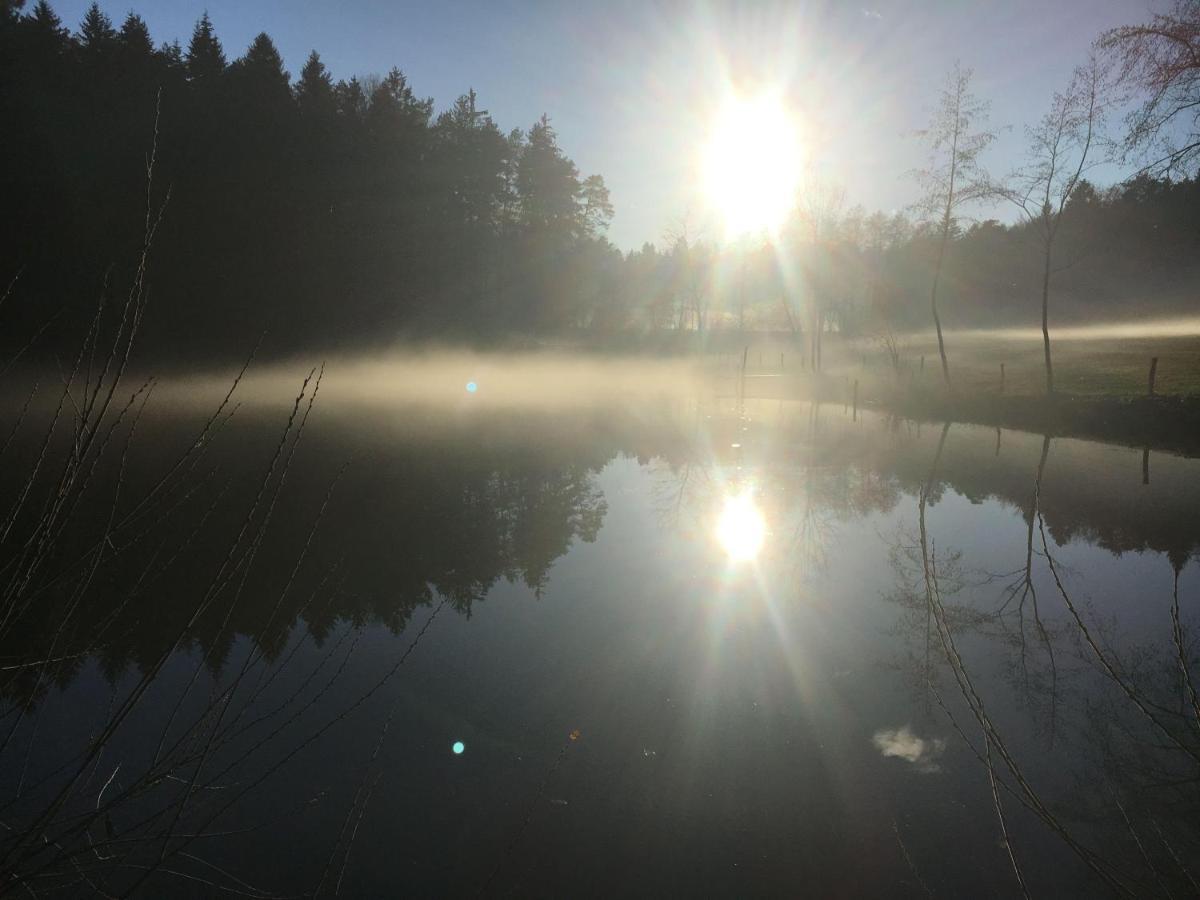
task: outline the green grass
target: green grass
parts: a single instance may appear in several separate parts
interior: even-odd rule
[[[1150,360],[1157,356],[1156,394],[1167,396],[1200,396],[1200,337],[1056,340],[1051,336],[1056,392],[1083,397],[1126,397],[1146,395]],[[948,335],[946,342],[952,379],[959,390],[966,393],[1000,393],[1000,363],[1005,365],[1005,395],[1036,396],[1046,392],[1042,342],[1023,338]],[[934,387],[942,381],[935,337],[905,340],[902,363],[910,369],[916,386]],[[856,356],[848,344],[827,357],[829,374],[855,375],[862,370],[862,354],[866,352],[868,380],[890,377],[884,352],[876,346],[863,345]],[[925,356],[923,372],[919,360]]]

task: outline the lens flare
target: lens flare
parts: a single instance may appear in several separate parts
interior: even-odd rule
[[[751,561],[757,557],[765,542],[766,528],[764,517],[754,501],[750,489],[728,498],[717,522],[716,535],[718,541],[733,562]]]
[[[724,219],[728,236],[735,237],[757,231],[778,232],[793,208],[802,169],[801,148],[797,126],[779,93],[767,91],[752,97],[730,96],[713,120],[703,158],[704,186],[710,205]]]

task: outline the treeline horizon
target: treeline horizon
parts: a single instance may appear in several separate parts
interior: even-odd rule
[[[569,284],[604,285],[603,272],[621,257],[602,236],[612,212],[602,177],[584,177],[560,148],[549,117],[504,133],[468,91],[440,115],[396,67],[383,76],[334,81],[314,51],[293,84],[270,37],[260,33],[243,55],[231,61],[206,13],[187,42],[155,45],[143,19],[131,12],[118,27],[93,3],[76,33],[71,34],[44,0],[22,15],[20,0],[0,5],[0,105],[4,216],[0,276],[5,283],[18,274],[6,335],[25,337],[57,318],[43,343],[66,342],[92,319],[99,294],[119,299],[140,257],[149,204],[152,221],[162,212],[150,253],[143,342],[196,351],[245,351],[265,331],[269,347],[280,351],[317,344],[386,339],[408,330],[420,334],[553,330],[570,323]],[[147,195],[147,162],[153,150],[153,183]]]
[[[827,331],[863,336],[927,327],[930,280],[939,284],[942,319],[950,326],[1032,325],[1038,321],[1044,263],[1038,214],[1007,224],[986,215],[975,221],[948,201],[945,215],[870,212],[846,205],[838,186],[809,182],[791,219],[776,237],[721,244],[681,221],[659,242],[624,254],[604,237],[613,209],[602,175],[583,176],[563,150],[547,114],[525,129],[501,130],[470,89],[439,114],[400,71],[334,81],[314,49],[294,81],[266,32],[232,61],[206,13],[186,42],[155,43],[144,21],[133,11],[117,26],[93,3],[73,34],[44,0],[25,11],[24,0],[0,0],[0,176],[6,214],[0,227],[0,286],[14,280],[5,308],[3,345],[12,350],[36,335],[38,347],[60,353],[76,346],[102,299],[117,305],[134,275],[148,223],[155,223],[141,343],[162,356],[230,356],[244,352],[265,332],[268,352],[347,348],[431,337],[484,341],[531,335],[617,335],[750,330]],[[1200,180],[1166,173],[1101,187],[1077,177],[1055,219],[1054,320],[1107,321],[1195,313],[1200,272]]]

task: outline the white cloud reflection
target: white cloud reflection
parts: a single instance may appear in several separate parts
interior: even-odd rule
[[[921,738],[914,734],[909,725],[896,729],[881,729],[874,734],[872,740],[877,749],[886,757],[897,757],[913,764],[917,771],[923,774],[935,773],[941,770],[937,760],[945,750],[946,742],[941,738]]]

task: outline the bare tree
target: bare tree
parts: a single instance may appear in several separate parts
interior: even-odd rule
[[[1054,252],[1063,212],[1087,170],[1102,162],[1099,151],[1105,101],[1105,88],[1102,68],[1094,55],[1086,64],[1076,68],[1067,91],[1055,94],[1049,110],[1037,124],[1026,129],[1028,144],[1026,166],[1011,175],[1001,193],[1017,206],[1027,221],[1035,225],[1043,258],[1041,296],[1041,314],[1047,394],[1055,393],[1048,323],[1049,293],[1054,267]]]
[[[846,199],[844,187],[811,170],[807,174],[798,196],[796,214],[797,237],[804,247],[801,251],[802,268],[810,301],[808,305],[810,331],[809,364],[813,372],[820,372],[823,336],[834,301],[837,259],[836,245]]]
[[[928,144],[929,156],[927,167],[912,173],[923,191],[917,208],[935,227],[937,250],[930,294],[931,310],[937,336],[943,374],[947,387],[952,385],[938,307],[938,292],[948,246],[962,208],[992,195],[992,185],[979,157],[995,139],[995,133],[980,128],[986,121],[990,104],[976,97],[970,90],[972,70],[957,63],[947,77],[928,128],[917,133]]]
[[[664,240],[669,248],[668,252],[672,260],[673,270],[671,282],[672,292],[679,297],[676,328],[682,331],[690,325],[699,333],[704,333],[708,323],[711,251],[703,241],[703,230],[692,227],[690,213],[686,213],[664,232]]]
[[[903,346],[895,331],[888,324],[883,323],[874,338],[875,342],[884,349],[894,374],[898,379],[901,375],[901,360],[903,353]]]
[[[1189,173],[1200,167],[1200,0],[1176,0],[1170,13],[1154,15],[1149,23],[1110,30],[1101,36],[1097,45],[1115,65],[1119,83],[1141,95],[1144,101],[1126,117],[1127,133],[1122,143],[1125,158],[1149,159],[1143,170],[1168,176],[1178,172]]]

